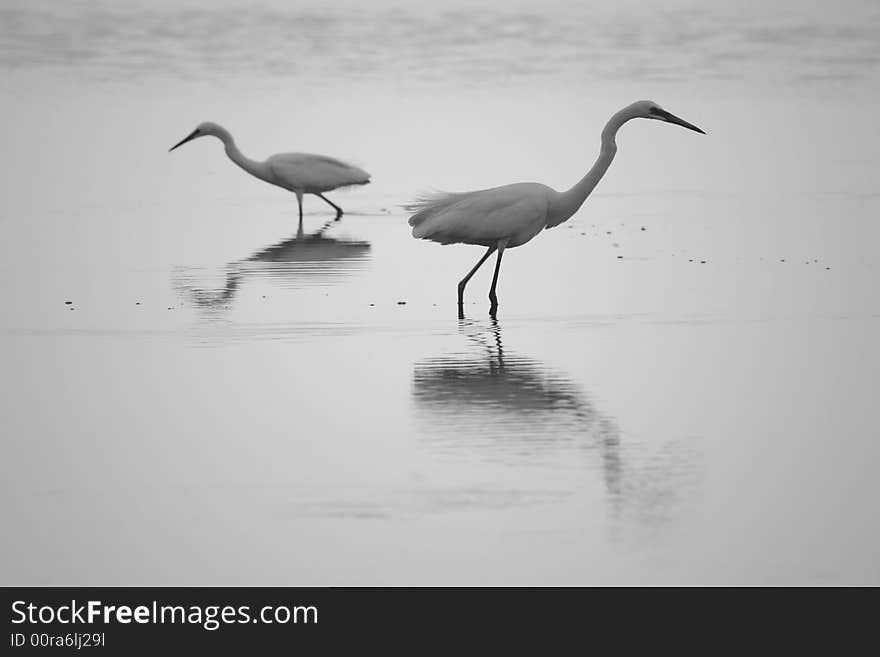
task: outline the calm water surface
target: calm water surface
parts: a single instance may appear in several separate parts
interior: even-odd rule
[[[296,584],[880,583],[876,398],[880,357],[878,133],[870,127],[880,104],[880,13],[874,3],[852,1],[843,12],[815,3],[779,2],[758,12],[706,8],[699,2],[501,4],[364,4],[193,2],[6,2],[0,12],[0,95],[4,105],[0,259],[1,521],[0,581],[7,584]],[[643,120],[623,128],[617,161],[574,219],[504,256],[498,320],[488,318],[489,266],[469,284],[465,320],[456,319],[455,284],[480,256],[478,248],[413,241],[401,205],[421,189],[475,189],[524,179],[567,188],[593,163],[601,127],[613,111],[637,98],[651,98],[708,131],[707,137]],[[354,161],[374,174],[371,186],[329,195],[348,212],[336,223],[321,200],[308,199],[301,231],[294,196],[251,179],[227,161],[218,143],[202,140],[168,155],[167,149],[205,119],[224,123],[251,158],[289,150],[318,151]]]

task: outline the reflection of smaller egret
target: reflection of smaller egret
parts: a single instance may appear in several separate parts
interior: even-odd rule
[[[363,268],[369,260],[370,242],[340,237],[331,237],[324,234],[335,221],[331,219],[319,230],[309,234],[304,234],[301,224],[295,236],[264,248],[243,260],[230,263],[225,267],[226,283],[220,290],[195,287],[192,282],[192,274],[178,275],[177,288],[198,306],[204,308],[228,307],[234,297],[243,279],[247,277],[265,275],[281,281],[284,285],[297,287],[318,284],[328,284]]]
[[[193,132],[169,149],[169,152],[190,141],[203,136],[214,136],[223,142],[226,153],[231,160],[242,169],[259,179],[292,192],[296,195],[299,208],[299,221],[302,222],[302,202],[304,194],[314,194],[331,206],[335,211],[337,221],[343,214],[343,210],[327,198],[323,194],[332,190],[356,185],[364,185],[370,182],[370,175],[363,169],[327,156],[307,153],[286,153],[273,155],[263,162],[252,160],[242,154],[228,130],[215,123],[207,122],[200,124]]]

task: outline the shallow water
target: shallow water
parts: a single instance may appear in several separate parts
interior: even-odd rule
[[[869,124],[877,110],[880,16],[872,3],[851,2],[845,12],[786,2],[749,15],[687,3],[549,3],[541,13],[518,3],[442,10],[421,2],[359,6],[271,3],[247,9],[229,0],[210,13],[196,3],[160,3],[148,11],[121,3],[6,3],[0,34],[4,200],[0,207],[2,443],[2,582],[9,584],[295,584],[880,583],[876,405],[879,361],[877,136]],[[592,197],[571,221],[504,255],[498,320],[488,318],[489,264],[469,283],[465,320],[456,319],[455,284],[480,256],[481,248],[415,242],[400,205],[424,188],[473,189],[526,179],[566,188],[591,166],[604,120],[620,106],[646,96],[707,130],[707,136],[642,121],[623,128],[617,160]],[[338,223],[311,197],[300,233],[293,196],[246,177],[207,139],[165,152],[201,120],[221,121],[253,158],[284,150],[318,151],[352,160],[374,174],[371,186],[329,195],[347,211]]]

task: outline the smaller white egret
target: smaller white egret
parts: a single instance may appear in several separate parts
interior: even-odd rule
[[[327,156],[307,153],[288,153],[272,155],[265,162],[253,161],[242,154],[228,130],[215,123],[205,121],[186,137],[170,148],[169,152],[190,141],[203,136],[214,136],[223,142],[227,156],[239,167],[259,179],[290,191],[296,195],[299,207],[299,219],[302,223],[302,202],[304,194],[314,194],[331,206],[336,212],[336,220],[340,219],[343,214],[343,210],[324,196],[325,192],[344,187],[370,183],[370,175],[360,168]]]
[[[463,296],[466,284],[484,262],[497,250],[497,259],[489,296],[491,304],[490,314],[494,317],[497,307],[496,287],[502,255],[505,249],[525,244],[542,231],[559,225],[573,216],[596,186],[609,167],[617,151],[615,137],[621,126],[631,119],[644,118],[673,123],[703,134],[703,130],[668,112],[652,101],[645,100],[633,103],[614,114],[601,132],[601,149],[596,162],[583,178],[567,191],[561,193],[541,183],[519,183],[464,193],[438,193],[424,195],[403,207],[414,213],[408,220],[414,238],[431,240],[443,244],[465,243],[487,247],[487,251],[468,274],[458,284],[459,317],[463,317]]]

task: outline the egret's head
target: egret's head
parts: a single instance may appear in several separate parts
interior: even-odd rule
[[[190,141],[203,136],[215,136],[221,139],[229,133],[221,126],[212,122],[203,122],[196,127],[190,134],[169,149],[169,152]]]
[[[696,126],[676,116],[665,110],[656,103],[648,100],[638,101],[631,106],[634,118],[644,118],[658,120],[675,124],[700,133],[705,135],[705,132]]]

